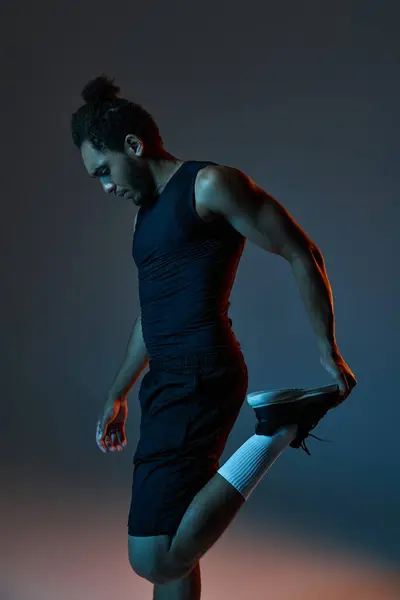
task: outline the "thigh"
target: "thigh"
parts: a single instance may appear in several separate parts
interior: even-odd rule
[[[212,477],[216,471],[211,465],[202,461],[178,456],[172,458],[146,462],[136,462],[133,475],[132,492],[128,520],[128,534],[133,537],[147,537],[168,536],[172,539],[184,514],[196,495]]]
[[[142,410],[140,439],[134,458],[134,468],[131,503],[128,522],[128,534],[133,537],[154,537],[160,535],[173,536],[183,516],[194,497],[219,469],[219,460],[244,401],[247,390],[247,370],[235,367],[206,366],[188,372],[148,373],[139,396]]]
[[[230,366],[208,367],[202,367],[197,374],[197,378],[194,397],[190,407],[190,420],[184,452],[191,457],[196,457],[200,460],[205,460],[217,470],[219,466],[219,460],[245,400],[248,387],[248,377],[246,368],[240,365],[235,367]]]
[[[173,459],[177,457],[200,458],[217,462],[220,456],[246,397],[248,382],[247,368],[243,361],[234,364],[202,366],[165,371],[150,371],[144,376],[139,394],[141,409],[140,439],[134,457],[134,463]]]
[[[195,379],[193,373],[176,372],[157,370],[149,370],[143,379],[139,393],[139,400],[141,408],[140,436],[134,457],[134,464],[171,458],[176,456],[186,438],[190,420],[190,402],[195,392]]]
[[[146,579],[151,579],[151,577],[159,568],[159,566],[165,563],[165,559],[169,549],[170,543],[170,538],[166,535],[142,537],[137,537],[128,535],[128,555],[130,564],[133,570],[140,576]]]

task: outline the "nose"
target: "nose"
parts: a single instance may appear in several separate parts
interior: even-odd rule
[[[107,184],[103,184],[104,191],[109,194],[114,193],[116,188],[115,184],[109,183],[105,183]]]

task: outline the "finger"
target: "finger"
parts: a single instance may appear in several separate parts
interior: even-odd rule
[[[119,434],[119,437],[122,448],[126,447],[127,445],[127,441],[125,431],[123,427]]]
[[[343,395],[347,393],[348,389],[347,383],[345,379],[339,376],[338,381],[339,392]]]
[[[342,399],[348,392],[348,387],[346,379],[343,374],[339,369],[335,368],[333,368],[329,369],[329,373],[330,372],[338,387],[338,391],[339,395]]]
[[[351,394],[356,384],[356,383],[352,377],[348,378],[346,378],[347,386],[347,396]]]
[[[117,436],[117,432],[112,432],[110,435],[111,448],[113,452],[114,451],[118,449],[119,442]]]
[[[347,393],[347,384],[345,379],[344,379],[341,371],[328,364],[324,365],[327,371],[334,380],[336,383],[338,387],[339,395],[342,396]]]
[[[121,451],[122,450],[122,446],[120,436],[121,436],[120,431],[116,431],[115,434],[115,440],[114,444],[117,451]]]
[[[104,442],[104,441],[95,439],[98,447],[103,453],[107,453],[107,448]]]
[[[108,451],[113,451],[115,450],[111,440],[111,438],[109,434],[106,434],[105,439],[104,437],[104,442],[106,447]]]
[[[97,445],[102,452],[106,453],[107,451],[106,444],[105,446],[104,439],[104,433],[101,424],[101,422],[98,422],[96,432],[96,441]]]
[[[103,452],[107,452],[111,450],[110,437],[108,432],[108,428],[110,423],[110,415],[104,413],[98,424],[98,446]]]
[[[350,378],[349,376],[350,381],[349,382],[349,387],[351,391],[357,384],[357,380],[353,374]]]

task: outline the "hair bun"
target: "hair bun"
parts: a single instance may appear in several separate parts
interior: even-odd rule
[[[102,75],[92,80],[86,85],[81,94],[84,100],[88,104],[101,103],[116,99],[120,89],[118,86],[114,85],[114,79],[111,79],[104,75]]]

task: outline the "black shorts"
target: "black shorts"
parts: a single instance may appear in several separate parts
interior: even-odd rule
[[[140,438],[133,461],[134,467],[131,502],[128,523],[128,533],[132,536],[153,536],[165,534],[173,536],[186,510],[195,496],[220,467],[219,460],[245,399],[248,386],[248,373],[242,354],[235,353],[224,359],[220,354],[185,357],[161,363],[152,362],[142,381],[139,393],[141,412]]]

